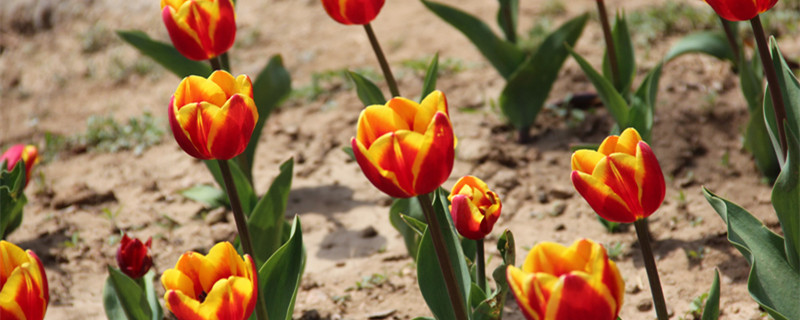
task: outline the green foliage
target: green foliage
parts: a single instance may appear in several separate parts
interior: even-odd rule
[[[123,319],[136,320],[159,320],[163,318],[163,312],[157,297],[152,283],[156,273],[152,269],[140,279],[133,279],[122,273],[119,269],[108,266],[109,277],[107,279],[103,294],[104,307],[107,317],[111,320]]]
[[[682,55],[692,53],[699,53],[709,55],[721,60],[727,60],[736,63],[734,52],[731,49],[726,36],[723,32],[715,31],[703,31],[690,34],[680,39],[671,46],[668,52],[664,57],[664,61],[670,61]]]
[[[424,221],[424,214],[417,198],[400,198],[394,199],[389,212],[389,217],[391,225],[402,235],[408,253],[412,258],[416,259],[420,241],[426,225]]]
[[[24,189],[26,182],[26,175],[25,166],[23,161],[19,161],[11,171],[7,171],[7,163],[3,160],[0,164],[0,239],[4,239],[21,224],[23,213],[23,206],[27,203],[27,199],[24,193]]]
[[[280,165],[280,172],[273,182],[268,191],[258,202],[250,214],[247,221],[254,246],[255,255],[255,259],[259,265],[269,257],[279,248],[282,243],[282,232],[286,223],[284,216],[288,200],[289,192],[291,188],[293,171],[293,159],[289,159]]]
[[[170,44],[151,39],[146,33],[136,30],[118,30],[117,33],[122,39],[136,48],[143,54],[148,56],[180,78],[186,77],[192,75],[209,76],[212,70],[207,64],[197,61],[190,60],[182,55]]]
[[[796,300],[796,293],[800,291],[800,271],[792,266],[788,260],[784,238],[773,232],[756,218],[744,209],[737,205],[712,193],[704,188],[703,192],[707,200],[727,225],[728,239],[747,260],[750,265],[750,273],[748,279],[748,290],[755,301],[761,305],[776,320],[800,319],[800,305]]]
[[[705,302],[705,306],[702,313],[702,320],[718,320],[720,312],[719,310],[720,290],[720,286],[719,271],[715,268],[715,276]]]
[[[381,91],[376,85],[365,77],[357,73],[353,72],[349,72],[349,75],[355,84],[357,90],[357,94],[359,98],[365,106],[375,105],[376,104],[381,105],[385,104],[386,100]]]
[[[427,68],[426,73],[423,84],[422,91],[420,95],[420,101],[424,99],[425,97],[436,89],[436,85],[437,81],[439,64],[439,56],[437,52],[429,63]]]
[[[635,54],[625,15],[618,12],[612,32],[612,39],[615,50],[618,70],[617,69],[618,79],[614,79],[607,49],[604,55],[603,64],[602,68],[603,74],[607,79],[611,79],[614,86],[621,94],[625,95],[630,91],[636,72]]]
[[[660,41],[669,36],[689,32],[689,31],[711,29],[718,23],[718,17],[714,12],[705,6],[697,6],[686,2],[669,0],[660,4],[651,5],[642,10],[631,12],[628,16],[631,28],[631,30],[636,30],[636,42],[641,45],[644,46]]]
[[[139,155],[150,147],[159,144],[162,140],[164,133],[163,125],[161,120],[152,116],[149,112],[144,112],[141,118],[132,117],[128,119],[127,123],[123,124],[118,123],[112,116],[91,116],[88,120],[87,129],[84,135],[78,137],[78,142],[92,149],[109,152],[116,152],[122,150],[133,150],[135,154]]]
[[[266,303],[267,311],[271,320],[291,320],[295,302],[306,260],[306,253],[302,237],[302,230],[299,218],[295,217],[293,221],[289,238],[260,268],[258,273],[259,285],[259,298]],[[255,318],[255,314],[251,318]]]
[[[208,185],[200,184],[202,185],[197,185],[178,191],[181,195],[189,199],[200,202],[205,203],[207,207],[211,209],[223,206],[229,206],[229,202],[227,196],[224,191],[218,188]]]

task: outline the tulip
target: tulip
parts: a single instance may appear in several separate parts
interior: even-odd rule
[[[322,0],[322,3],[329,16],[341,24],[350,25],[365,25],[374,20],[384,4],[385,0]]]
[[[656,156],[634,128],[628,128],[619,136],[610,136],[604,140],[597,151],[589,150],[577,150],[572,157],[572,181],[575,188],[599,215],[609,221],[628,223],[650,216],[663,202],[665,195],[665,181]]]
[[[530,320],[558,320],[577,319],[616,320],[623,304],[624,284],[616,264],[608,258],[606,251],[602,246],[588,239],[576,240],[569,248],[554,242],[541,242],[531,249],[521,269],[511,266],[507,267],[507,280],[525,317]]]
[[[18,144],[9,148],[0,157],[0,164],[5,161],[7,164],[7,170],[12,171],[19,161],[22,160],[25,166],[26,178],[26,185],[30,178],[32,169],[39,161],[38,149],[33,145],[28,145]]]
[[[30,250],[25,251],[9,242],[0,239],[0,319],[39,320],[44,318],[49,298],[49,289],[44,267],[36,254]]]
[[[258,113],[254,102],[251,80],[247,75],[240,75],[235,78],[227,72],[220,70],[211,74],[208,79],[198,76],[189,76],[182,80],[171,100],[169,110],[169,121],[174,137],[183,150],[191,156],[204,160],[215,159],[227,160],[233,158],[244,151],[249,141],[258,118]]]
[[[462,236],[474,240],[480,240],[490,233],[501,212],[502,206],[498,195],[494,192],[489,190],[485,182],[473,176],[464,176],[456,182],[448,198],[451,202],[450,210],[455,227]]]
[[[152,243],[152,238],[150,238],[144,243],[136,238],[131,238],[126,234],[124,234],[117,252],[116,259],[119,267],[123,273],[134,279],[140,278],[148,272],[152,265],[152,258],[149,251]]]
[[[431,192],[440,186],[449,176],[453,166],[455,145],[456,141],[449,118],[446,99],[441,91],[433,91],[420,104],[404,98],[393,98],[384,105],[372,105],[363,110],[358,118],[357,137],[350,139],[354,155],[360,167],[370,182],[383,192],[395,198],[407,198]]]
[[[206,60],[222,54],[229,50],[234,43],[236,32],[235,15],[232,0],[161,0],[162,18],[175,48],[183,55],[192,60]]]
[[[705,0],[719,16],[730,21],[743,21],[752,19],[758,15],[772,8],[777,2],[777,0]]]
[[[257,298],[258,283],[254,260],[249,255],[245,255],[243,260],[229,242],[221,242],[213,246],[207,255],[191,252],[184,253],[179,259],[174,269],[169,269],[164,272],[161,278],[162,284],[167,291],[164,298],[167,306],[179,319],[223,319],[238,320],[247,319],[253,312]]]

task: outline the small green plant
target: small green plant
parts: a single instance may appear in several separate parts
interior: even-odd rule
[[[71,235],[69,239],[62,242],[62,245],[67,248],[74,248],[78,246],[81,240],[80,235],[78,231],[74,231]]]
[[[632,30],[636,30],[635,40],[638,45],[643,46],[647,46],[662,39],[667,36],[686,33],[696,30],[705,30],[714,28],[718,23],[718,19],[711,9],[695,6],[685,2],[675,1],[670,0],[658,5],[649,6],[642,10],[633,11],[628,14],[629,23]]]
[[[356,281],[354,289],[357,290],[369,289],[377,287],[380,287],[389,280],[385,274],[374,273],[371,275],[362,277],[361,281]]]
[[[607,252],[609,258],[616,261],[620,260],[623,256],[627,250],[627,246],[625,243],[617,241],[618,242],[613,242],[605,245]]]
[[[697,249],[685,248],[684,247],[684,251],[688,260],[692,263],[698,263],[702,261],[705,255],[706,251],[706,249],[702,246],[697,247]]]

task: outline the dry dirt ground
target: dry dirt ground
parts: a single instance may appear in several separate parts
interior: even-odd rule
[[[501,195],[505,207],[494,233],[510,227],[516,237],[518,262],[540,240],[568,244],[582,236],[620,249],[617,259],[627,287],[622,319],[653,319],[649,289],[633,230],[612,234],[605,231],[583,199],[574,193],[570,181],[570,145],[583,142],[600,143],[610,126],[609,117],[601,108],[580,121],[568,121],[551,110],[543,112],[533,130],[534,142],[519,146],[493,104],[504,82],[465,38],[425,9],[419,1],[388,1],[373,25],[396,72],[403,93],[412,98],[420,93],[421,71],[401,65],[401,61],[427,61],[435,52],[461,69],[442,72],[438,87],[447,95],[459,145],[455,168],[445,187],[449,188],[463,174],[479,175]],[[214,242],[233,239],[235,228],[229,214],[179,196],[180,190],[213,180],[202,164],[182,152],[167,131],[160,143],[139,154],[132,151],[105,152],[74,148],[44,151],[52,156],[38,167],[37,180],[28,187],[24,223],[8,240],[37,252],[45,264],[52,296],[46,319],[103,319],[101,295],[107,264],[114,264],[115,240],[121,229],[139,238],[153,237],[154,266],[159,272],[172,267],[180,254],[188,250],[206,251]],[[269,118],[258,150],[254,172],[257,192],[265,193],[281,162],[293,156],[297,164],[286,217],[300,215],[308,258],[295,313],[295,318],[366,319],[406,319],[429,314],[417,288],[414,267],[401,238],[388,222],[389,198],[373,188],[341,149],[355,133],[355,122],[362,106],[346,81],[323,81],[319,96],[295,96]],[[651,219],[659,270],[673,319],[689,318],[690,302],[708,289],[716,267],[722,278],[721,306],[723,319],[760,319],[765,317],[746,292],[748,265],[727,241],[724,224],[699,193],[702,185],[743,205],[773,228],[778,225],[769,201],[770,190],[741,146],[741,129],[747,118],[746,107],[729,64],[694,55],[675,60],[664,67],[652,145],[668,178],[666,202]],[[157,39],[169,39],[160,20],[158,1],[122,1],[102,0],[40,1],[4,0],[0,5],[0,148],[16,143],[35,143],[44,149],[47,133],[69,137],[85,132],[90,115],[111,116],[121,122],[149,111],[165,125],[166,103],[180,80],[116,38],[113,29],[140,29]],[[238,5],[238,40],[231,53],[234,72],[255,75],[272,54],[281,53],[297,88],[309,88],[315,75],[344,68],[379,70],[361,27],[339,25],[327,17],[317,0],[239,0]],[[568,60],[549,100],[593,89],[574,61]],[[603,46],[599,22],[591,19],[576,49],[598,66]],[[652,68],[677,36],[664,36],[637,50],[642,71]],[[528,30],[555,1],[521,1],[521,30]],[[496,1],[449,1],[487,20],[494,19]],[[595,1],[564,1],[565,12],[548,14],[556,23],[595,8]],[[610,9],[642,10],[665,1],[606,1]],[[798,42],[788,37],[780,40],[787,55],[794,56]],[[523,319],[512,299],[505,313],[506,319]],[[497,260],[493,239],[489,241],[489,255]]]

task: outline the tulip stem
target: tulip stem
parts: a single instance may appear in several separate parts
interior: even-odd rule
[[[731,47],[734,56],[735,62],[734,60],[734,65],[738,66],[740,62],[739,60],[740,58],[740,48],[735,34],[731,27],[731,23],[720,16],[718,16],[721,23],[730,47]]]
[[[455,320],[467,320],[466,310],[457,282],[453,266],[448,254],[441,228],[435,214],[430,197],[426,194],[421,194],[417,196],[429,226],[427,228],[431,235],[436,255],[441,269],[448,293],[449,298],[455,315]]]
[[[616,85],[620,82],[618,63],[616,55],[616,50],[609,22],[609,20],[605,5],[603,0],[596,1],[600,20],[604,36],[607,49],[607,54],[610,66],[612,79],[612,83]]]
[[[393,97],[399,97],[400,93],[397,84],[389,66],[385,56],[382,50],[374,32],[371,26],[368,22],[364,27],[368,37],[371,45],[376,55],[385,78],[389,87],[391,93]]]
[[[775,67],[771,58],[767,43],[765,33],[759,15],[750,20],[751,24],[757,44],[759,54],[767,80],[769,90],[777,122],[778,134],[783,158],[786,159],[787,153],[787,143],[784,122],[787,118],[781,88],[779,84]]]
[[[484,243],[484,239],[476,239],[477,263],[477,280],[479,288],[486,293],[486,285],[485,264]]]
[[[662,289],[650,242],[650,236],[646,222],[644,219],[637,219],[634,223],[642,253],[651,291],[658,320],[668,320],[668,315],[667,308]]]
[[[220,70],[222,69],[221,62],[219,56],[215,56],[215,57],[209,59],[209,62],[212,68],[212,71]]]
[[[219,167],[224,181],[225,187],[233,213],[235,222],[242,247],[245,253],[250,255],[255,261],[256,257],[248,227],[247,226],[247,220],[242,208],[239,196],[227,160],[218,160]],[[266,308],[260,295],[257,296],[255,311],[257,315],[258,320],[269,320]]]

